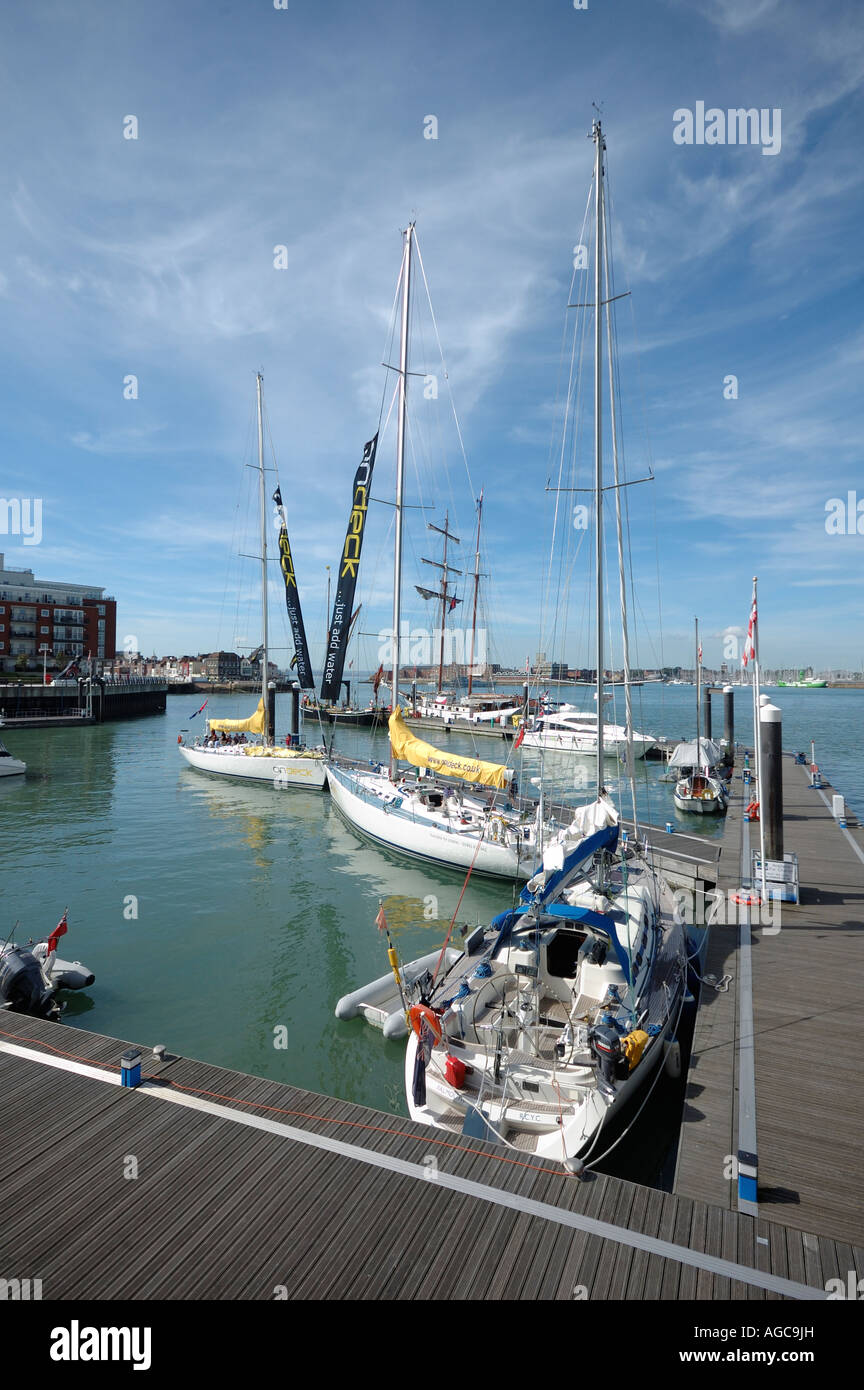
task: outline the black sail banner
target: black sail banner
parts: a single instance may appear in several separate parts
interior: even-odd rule
[[[287,530],[285,511],[281,496],[281,490],[277,487],[272,499],[276,505],[280,528],[278,541],[280,558],[280,565],[285,583],[286,603],[295,648],[296,676],[302,689],[314,689],[314,683],[291,553]]]
[[[373,439],[365,444],[362,459],[354,478],[352,498],[352,508],[341,558],[321,688],[321,699],[333,703],[339,701],[355,590],[378,438],[377,432]]]

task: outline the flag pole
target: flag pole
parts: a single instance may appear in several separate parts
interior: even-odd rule
[[[759,811],[761,876],[761,898],[764,906],[766,899],[766,870],[765,855],[764,806],[762,790],[761,708],[760,696],[761,692],[759,654],[759,629],[757,587],[757,577],[754,577],[753,605],[756,613],[753,639],[754,647],[755,735],[757,755],[757,784]]]

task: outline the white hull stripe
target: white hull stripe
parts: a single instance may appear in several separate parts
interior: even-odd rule
[[[827,1300],[826,1289],[809,1286],[585,1216],[577,1213],[437,1170],[436,1185],[494,1205],[525,1214],[686,1265],[799,1300]],[[230,1122],[281,1136],[298,1143],[426,1183],[430,1172],[425,1166],[297,1128],[266,1117],[239,1112],[222,1105],[157,1084],[142,1082],[134,1092],[213,1115]],[[34,1061],[119,1086],[119,1075],[0,1040],[0,1050]]]

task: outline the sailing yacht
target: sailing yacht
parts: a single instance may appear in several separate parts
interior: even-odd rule
[[[683,774],[676,783],[673,796],[676,809],[695,814],[726,814],[729,800],[727,786],[718,769],[720,749],[711,741],[701,737],[701,673],[702,651],[699,640],[698,618],[695,623],[696,667],[696,703],[697,737],[695,741],[695,761],[693,761],[692,745],[678,745],[669,766],[682,767]]]
[[[408,329],[415,227],[412,222],[404,233],[401,272],[401,328],[398,378],[396,515],[393,602],[392,713],[389,720],[391,751],[389,766],[361,764],[334,757],[327,762],[327,780],[334,804],[350,825],[367,837],[387,847],[428,862],[511,879],[528,879],[541,862],[543,842],[562,828],[560,822],[543,820],[542,799],[536,808],[513,801],[513,768],[440,751],[413,736],[401,715],[399,643],[401,623],[403,487],[404,475],[409,342]],[[400,773],[397,765],[400,759],[412,764],[414,771]],[[444,603],[446,607],[446,568],[442,567]]]
[[[263,416],[262,375],[257,373],[258,462],[261,538],[263,640],[259,652],[261,674],[261,696],[256,710],[249,718],[208,720],[209,736],[188,743],[180,736],[177,748],[185,761],[198,771],[245,780],[266,781],[277,787],[302,787],[321,790],[325,784],[325,749],[306,749],[292,733],[283,747],[275,743],[275,687],[269,681],[268,639],[268,575],[266,495],[263,443]],[[288,605],[299,663],[305,672],[308,667],[308,652],[299,609],[281,494],[278,489],[274,496],[280,528],[279,546]],[[216,740],[222,734],[229,735],[232,741],[222,743]]]
[[[434,966],[425,958],[402,966],[391,950],[394,984],[379,979],[339,1001],[337,1017],[365,1016],[391,1038],[406,1033],[405,1086],[411,1118],[445,1132],[482,1138],[578,1170],[597,1159],[600,1136],[610,1118],[642,1090],[664,1062],[674,1071],[681,1063],[674,1036],[686,991],[686,944],[671,890],[664,884],[638,840],[632,760],[628,757],[636,839],[621,831],[618,811],[604,789],[604,725],[600,720],[596,740],[597,799],[576,811],[572,823],[545,842],[541,868],[525,885],[516,904],[468,936],[460,952],[445,942]],[[594,477],[598,710],[602,708],[604,659],[603,586],[602,312],[605,305],[611,369],[610,297],[603,208],[604,142],[599,119],[594,121]],[[618,529],[627,732],[631,730],[625,570]],[[610,413],[616,502],[620,493],[617,435],[610,369]]]

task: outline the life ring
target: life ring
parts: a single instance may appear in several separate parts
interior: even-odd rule
[[[178,736],[177,740],[178,744],[182,744],[182,735],[178,735]]]
[[[759,802],[753,801],[748,804],[746,811],[746,819],[753,821],[758,821],[760,817],[759,814]]]
[[[441,1041],[443,1031],[439,1015],[426,1005],[413,1005],[409,1011],[409,1019],[412,1028],[419,1038],[422,1020],[426,1022],[432,1032],[435,1044]]]

